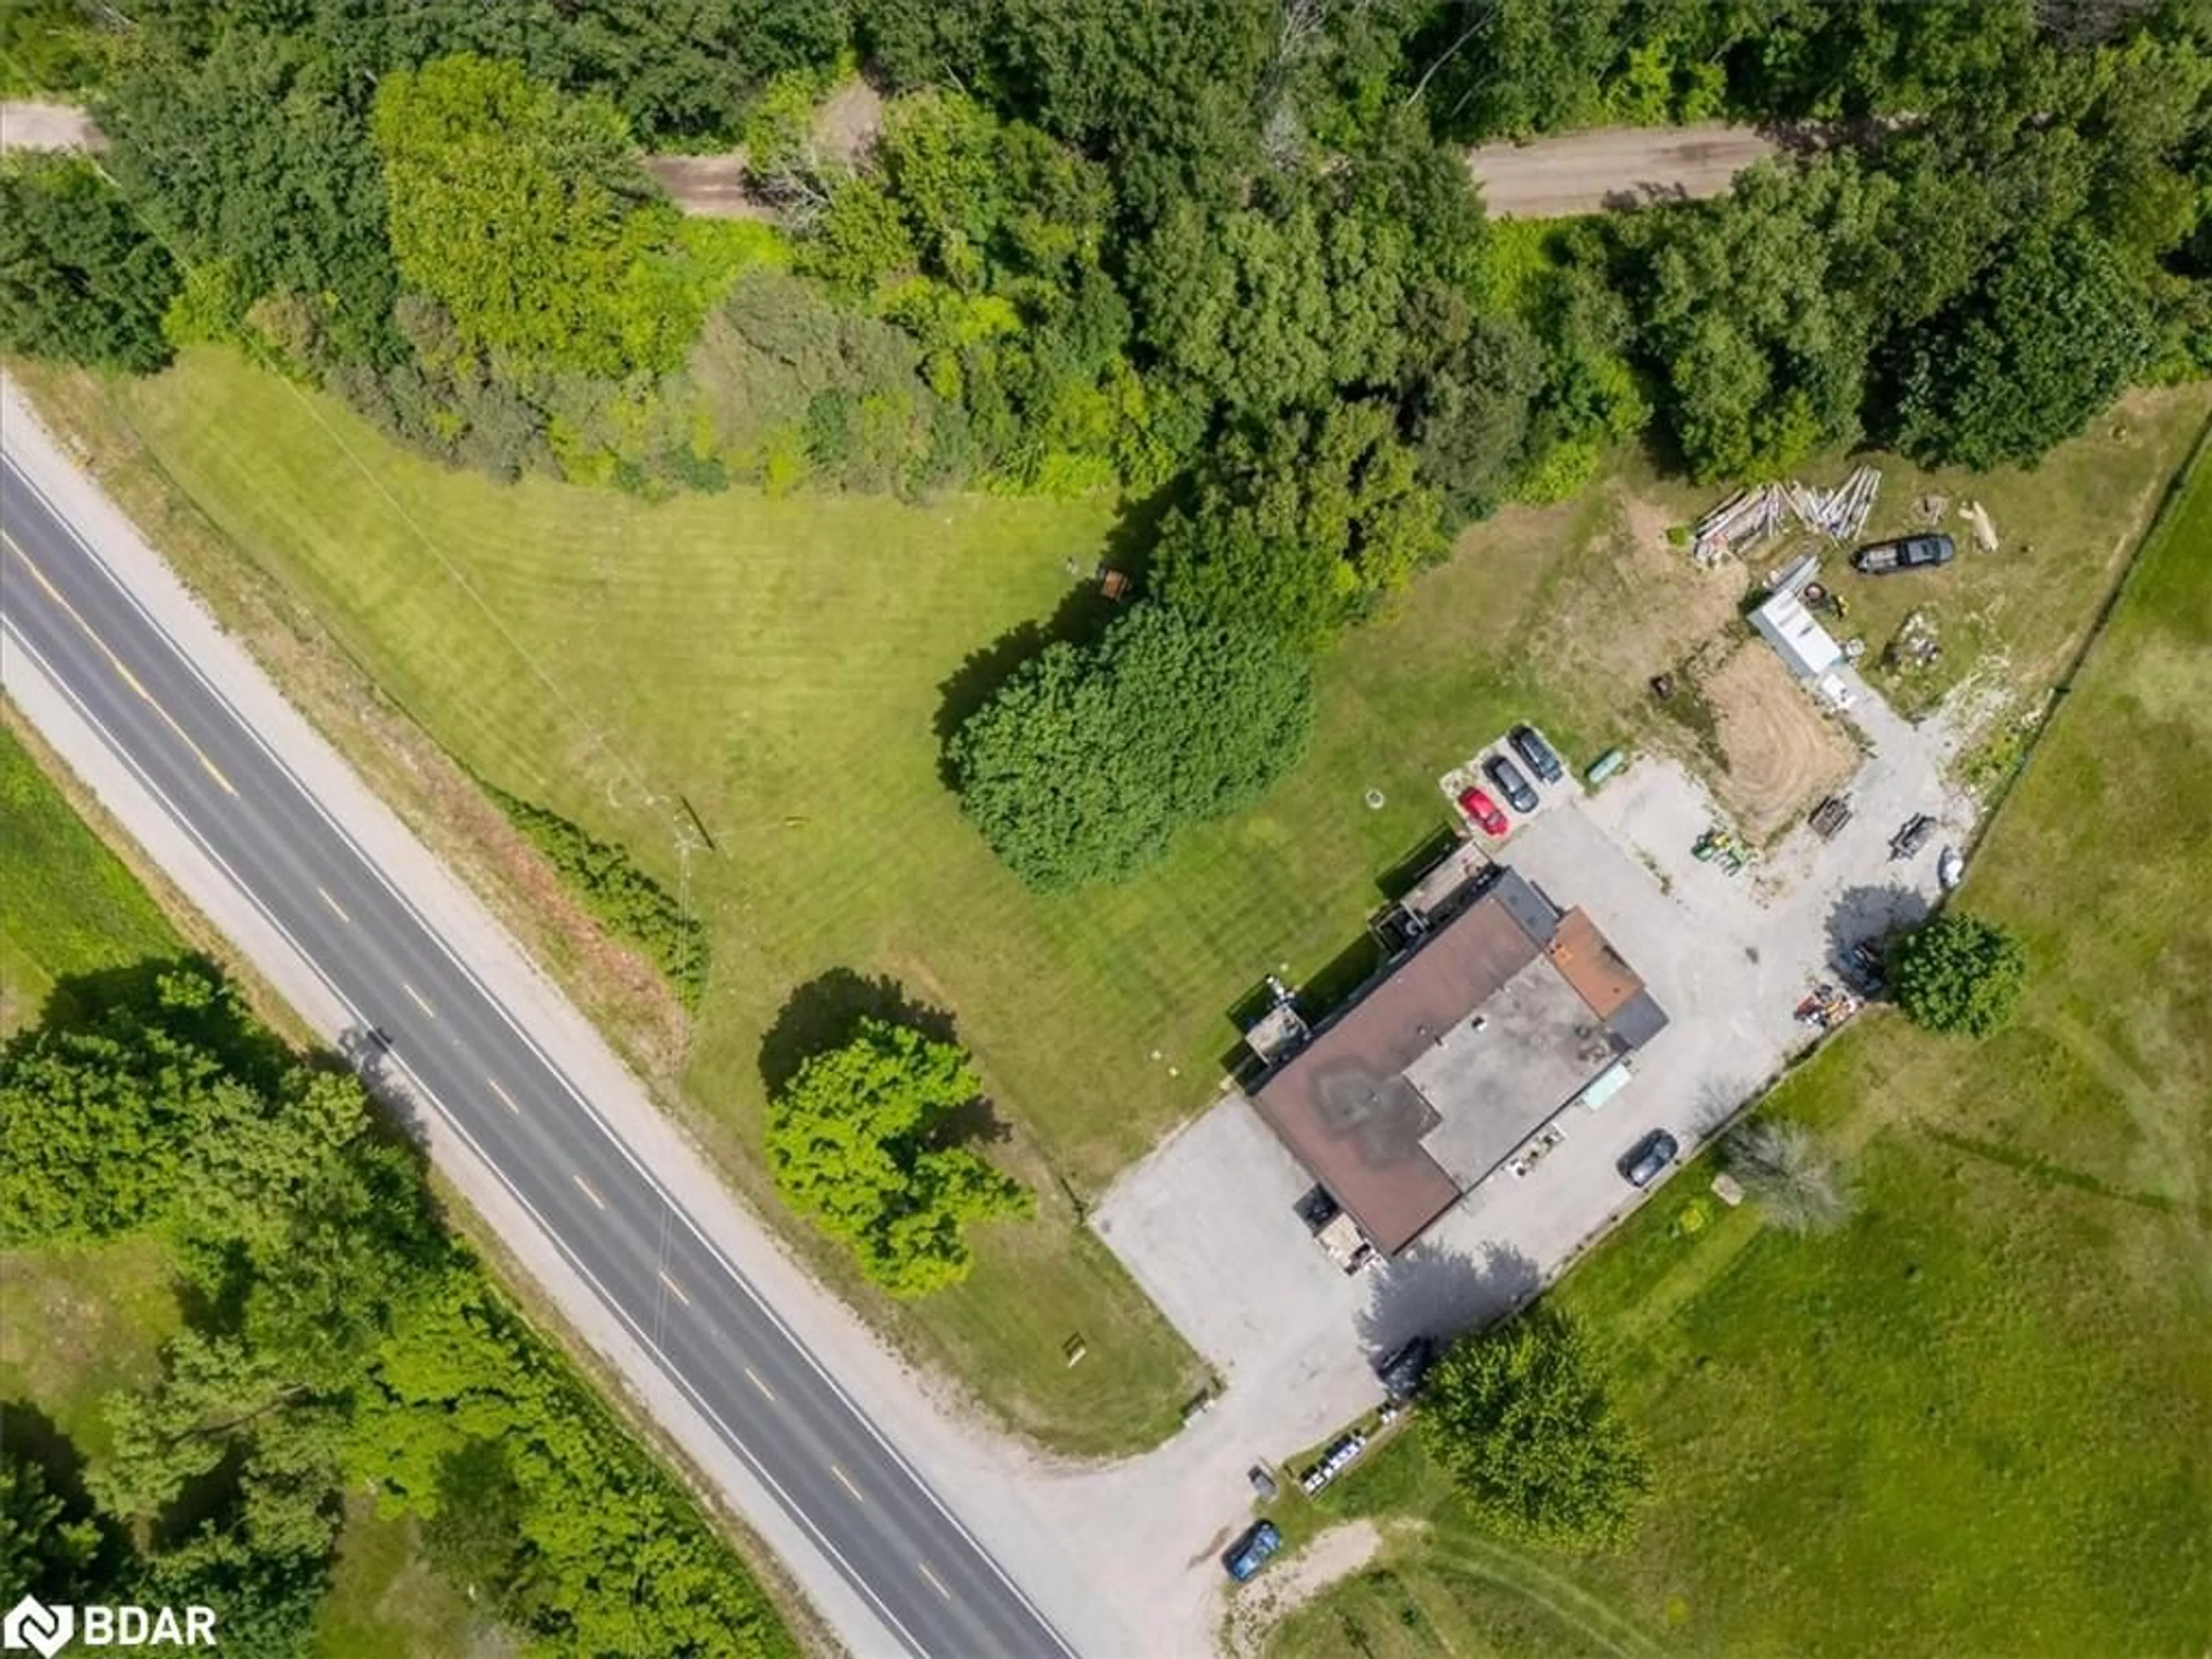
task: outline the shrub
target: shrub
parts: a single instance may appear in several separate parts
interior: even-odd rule
[[[487,793],[526,840],[545,855],[592,915],[621,939],[639,949],[657,966],[687,1008],[696,1008],[705,986],[710,957],[706,928],[677,898],[635,864],[626,848],[596,838],[555,812],[487,786]]]

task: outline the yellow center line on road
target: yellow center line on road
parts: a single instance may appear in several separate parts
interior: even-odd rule
[[[520,1116],[520,1108],[516,1102],[495,1079],[487,1078],[486,1081],[489,1086],[510,1112]]]
[[[952,1599],[951,1592],[933,1571],[926,1561],[918,1561],[917,1565],[921,1574],[948,1603]]]
[[[235,796],[239,791],[170,714],[160,705],[141,681],[104,641],[13,538],[0,532],[0,538],[14,552],[44,591],[106,659],[114,672],[171,730],[226,793]]]
[[[763,1396],[771,1401],[775,1401],[776,1396],[757,1373],[748,1364],[743,1368],[747,1377]]]
[[[319,897],[332,913],[343,922],[350,924],[351,919],[349,915],[326,889],[318,885],[316,890]]]
[[[856,1502],[866,1502],[864,1498],[856,1486],[838,1465],[832,1463],[830,1468],[833,1476]]]
[[[595,1206],[603,1211],[606,1208],[605,1201],[596,1191],[580,1176],[572,1176],[572,1180]]]
[[[403,981],[402,988],[424,1015],[433,1018],[436,1018],[434,1011],[422,996],[410,984]]]
[[[664,1270],[658,1273],[659,1279],[665,1288],[680,1304],[688,1308],[690,1304],[689,1297],[673,1279]]]

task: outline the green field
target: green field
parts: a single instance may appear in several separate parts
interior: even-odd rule
[[[159,1348],[185,1324],[162,1245],[149,1237],[131,1237],[93,1249],[0,1250],[0,1402],[9,1409],[11,1433],[59,1434],[94,1466],[112,1441],[100,1402],[110,1391],[147,1385],[159,1374]],[[184,947],[148,894],[92,834],[5,726],[0,731],[0,1035],[34,1021],[56,982],[174,955]],[[366,1504],[349,1510],[316,1643],[319,1659],[461,1659],[486,1626],[460,1591],[433,1574],[415,1550],[411,1522],[379,1520]]]
[[[654,1074],[652,1043],[626,1044],[666,1088],[679,1089],[725,1164],[773,1212],[757,1157],[763,1039],[805,1036],[839,975],[892,981],[909,998],[950,1011],[1014,1137],[1001,1152],[1041,1192],[1040,1222],[988,1230],[970,1284],[911,1310],[873,1300],[878,1320],[940,1360],[1014,1425],[1079,1453],[1128,1449],[1157,1440],[1203,1376],[1188,1352],[1077,1221],[1078,1210],[1164,1129],[1211,1099],[1235,1037],[1230,1011],[1271,969],[1312,983],[1348,945],[1382,896],[1378,881],[1442,822],[1433,779],[1512,718],[1546,720],[1571,755],[1636,738],[1649,720],[1642,688],[1736,606],[1727,578],[1696,579],[1664,529],[1711,502],[1631,465],[1576,501],[1547,510],[1511,509],[1464,536],[1451,561],[1327,663],[1316,754],[1261,809],[1186,838],[1165,863],[1121,890],[1041,899],[1021,888],[988,854],[938,775],[936,726],[990,681],[974,670],[1056,613],[1080,612],[1084,574],[1132,535],[1106,504],[957,497],[920,506],[859,497],[690,496],[657,504],[536,480],[506,489],[404,455],[333,403],[208,350],[155,380],[102,386],[64,376],[35,382],[50,410],[110,463],[109,479],[165,548],[234,617],[240,572],[230,548],[275,581],[285,625],[255,641],[343,742],[363,670],[456,759],[489,780],[624,842],[712,921],[715,967],[680,1073]],[[1996,620],[2007,649],[2032,662],[2056,661],[2108,581],[2119,537],[2153,500],[2203,418],[2202,389],[2144,400],[2126,432],[2054,453],[2036,474],[2002,474],[1979,493],[2007,533],[2038,526],[2032,548],[2008,550],[2014,571],[2066,596]],[[416,771],[391,765],[381,744],[350,745],[387,792],[404,797]],[[689,857],[678,853],[689,803],[714,841]],[[344,672],[319,675],[313,636],[327,629]],[[1908,505],[1923,482],[1894,465],[1887,491]],[[820,1271],[868,1297],[832,1254],[814,1249]],[[576,983],[574,953],[536,940]],[[156,466],[195,509],[152,487]],[[450,814],[434,806],[413,813],[434,831]],[[1068,1369],[1062,1352],[1079,1334],[1088,1350]]]
[[[1808,1241],[1761,1229],[1752,1210],[1724,1211],[1691,1170],[1571,1275],[1558,1296],[1611,1340],[1628,1405],[1654,1450],[1656,1496],[1638,1538],[1616,1557],[1580,1559],[1510,1549],[1475,1534],[1410,1439],[1347,1482],[1327,1508],[1393,1516],[1393,1541],[1376,1567],[1302,1610],[1275,1633],[1273,1655],[1596,1654],[2049,1656],[2202,1655],[2212,1642],[2212,465],[2201,465],[2142,559],[2116,615],[1984,845],[1961,902],[2021,931],[2035,965],[2023,1018],[1984,1046],[1929,1038],[1882,1014],[1847,1034],[1783,1085],[1771,1107],[1817,1124],[1849,1150],[1863,1204],[1843,1233]]]
[[[57,979],[123,967],[173,945],[173,936],[156,907],[125,867],[92,836],[10,731],[0,725],[0,1035],[35,1021]]]

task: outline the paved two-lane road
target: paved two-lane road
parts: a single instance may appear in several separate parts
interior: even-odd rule
[[[88,543],[8,459],[0,459],[0,633],[56,686],[176,822],[322,977],[361,1027],[389,1039],[387,1062],[483,1160],[732,1450],[762,1480],[908,1650],[930,1659],[1055,1659],[1071,1648],[833,1382],[751,1286],[441,936],[126,592]]]

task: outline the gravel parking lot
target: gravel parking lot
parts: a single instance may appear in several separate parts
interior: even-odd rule
[[[1850,720],[1867,757],[1846,787],[1854,816],[1826,842],[1801,825],[1737,874],[1692,856],[1699,833],[1723,821],[1705,787],[1674,761],[1645,756],[1593,794],[1563,783],[1493,851],[1562,907],[1582,906],[1650,987],[1671,1023],[1633,1058],[1634,1081],[1594,1112],[1577,1107],[1559,1121],[1566,1138],[1524,1177],[1493,1175],[1401,1256],[1348,1279],[1328,1260],[1291,1206],[1311,1183],[1240,1097],[1228,1097],[1125,1174],[1102,1201],[1094,1224],[1230,1387],[1218,1411],[1236,1418],[1243,1443],[1279,1454],[1313,1441],[1376,1399],[1371,1361],[1414,1332],[1446,1333],[1483,1322],[1526,1298],[1645,1196],[1622,1181],[1616,1160],[1649,1129],[1667,1127],[1690,1154],[1812,1036],[1793,1016],[1800,1000],[1856,940],[1923,915],[1936,895],[1936,860],[1945,843],[1966,840],[1972,807],[1943,781],[1953,739],[1939,718],[1912,726],[1853,676]],[[1913,860],[1893,861],[1888,842],[1905,819],[1926,811],[1942,826]]]

